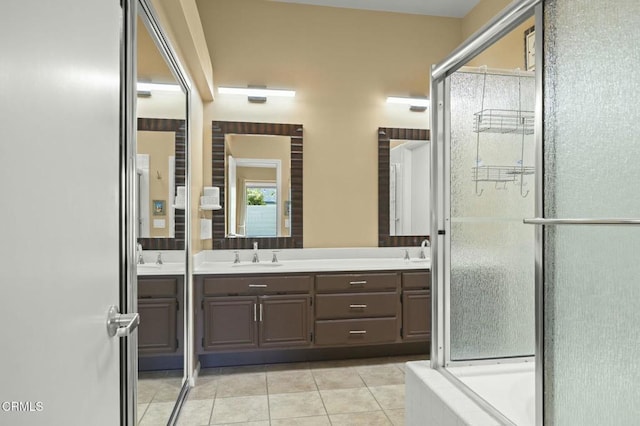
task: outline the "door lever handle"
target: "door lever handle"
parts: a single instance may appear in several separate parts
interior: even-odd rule
[[[137,327],[140,321],[138,313],[120,314],[118,309],[114,304],[109,308],[107,322],[107,329],[110,337],[122,337],[129,336]]]

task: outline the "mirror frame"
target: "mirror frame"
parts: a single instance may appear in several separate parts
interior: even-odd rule
[[[186,124],[185,120],[175,119],[147,118],[137,118],[137,131],[154,131],[175,132],[175,170],[174,195],[178,186],[186,186],[186,160],[185,153],[186,149],[185,134],[185,130]],[[185,244],[185,209],[175,209],[174,216],[174,238],[165,237],[153,238],[149,237],[139,238],[136,240],[142,245],[145,250],[184,250]]]
[[[303,248],[303,126],[298,124],[259,123],[248,122],[212,121],[212,186],[220,188],[220,201],[221,209],[213,211],[212,219],[213,237],[213,249],[251,249],[253,242],[258,242],[260,248],[271,249]],[[287,237],[236,237],[230,238],[226,237],[225,166],[225,139],[227,134],[269,135],[290,136],[291,152],[291,162],[290,166],[291,180],[291,235]]]
[[[390,178],[390,140],[395,139],[418,140],[430,140],[430,130],[425,129],[395,128],[381,127],[378,130],[378,247],[396,247],[417,246],[425,239],[430,239],[430,235],[412,235],[390,236],[390,209],[389,202],[390,196],[389,192]]]

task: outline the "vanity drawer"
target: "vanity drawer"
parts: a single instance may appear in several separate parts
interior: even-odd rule
[[[395,292],[382,292],[378,293],[320,294],[316,296],[316,319],[340,319],[370,317],[387,317],[396,316],[399,309],[399,295]]]
[[[316,321],[316,328],[315,345],[319,346],[340,345],[361,345],[383,343],[391,343],[397,341],[399,337],[399,331],[397,318],[377,318],[362,320],[357,319],[341,320],[332,320]]]
[[[430,289],[431,285],[431,272],[406,272],[402,274],[402,287],[405,289]]]
[[[176,297],[178,290],[178,278],[146,278],[142,279],[138,276],[138,298],[163,297]]]
[[[305,275],[303,276],[254,276],[205,278],[203,283],[204,287],[203,291],[205,296],[210,296],[236,294],[263,294],[286,293],[307,293],[311,291],[313,281],[311,276]]]
[[[359,291],[394,290],[398,288],[400,280],[400,274],[396,273],[381,273],[377,274],[337,274],[317,275],[316,280],[316,291],[321,292],[348,291],[352,292]]]

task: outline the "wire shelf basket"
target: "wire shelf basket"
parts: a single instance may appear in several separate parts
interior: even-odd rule
[[[490,166],[482,166],[472,167],[472,181],[477,182],[515,182],[521,180],[524,175],[533,175],[535,172],[535,168],[531,166],[502,166],[492,165]]]
[[[486,109],[474,114],[474,133],[497,133],[504,134],[513,133],[530,135],[534,133],[535,121],[534,111],[507,110],[497,109]]]

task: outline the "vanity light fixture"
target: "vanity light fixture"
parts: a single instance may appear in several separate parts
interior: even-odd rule
[[[138,93],[149,94],[153,91],[176,92],[181,92],[182,90],[180,86],[175,84],[166,84],[143,82],[137,82],[137,89]]]
[[[420,112],[424,112],[429,107],[430,103],[430,99],[423,97],[387,97],[386,103],[388,103],[409,105],[411,111]]]
[[[223,87],[218,87],[219,94],[226,94],[243,95],[248,97],[249,102],[256,103],[265,103],[268,96],[279,97],[295,97],[295,91],[291,90],[273,89],[269,89],[265,87],[249,87],[245,88]]]

